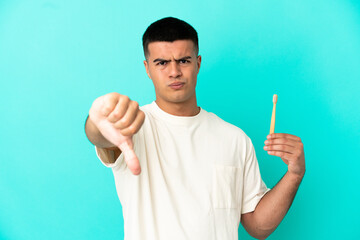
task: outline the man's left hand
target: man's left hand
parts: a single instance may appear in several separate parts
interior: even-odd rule
[[[303,145],[300,138],[294,135],[282,133],[274,133],[268,135],[265,143],[264,150],[268,151],[268,154],[280,157],[284,162],[284,163],[288,165],[288,172],[302,178],[305,172],[305,161]]]

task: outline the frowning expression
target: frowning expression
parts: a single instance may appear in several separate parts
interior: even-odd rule
[[[153,42],[148,45],[148,52],[147,60],[144,61],[145,68],[150,79],[152,79],[155,89],[157,101],[176,103],[180,103],[193,100],[194,97],[196,99],[195,90],[197,79],[197,75],[199,71],[201,62],[201,56],[197,56],[197,53],[194,44],[191,40],[177,40],[173,42]]]

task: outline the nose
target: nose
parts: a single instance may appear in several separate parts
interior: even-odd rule
[[[169,76],[172,78],[177,78],[181,76],[182,74],[181,69],[179,65],[176,61],[172,61],[170,62],[169,71]]]

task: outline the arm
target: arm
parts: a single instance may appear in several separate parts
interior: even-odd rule
[[[277,227],[285,216],[290,207],[292,203],[301,181],[301,178],[294,176],[287,172],[282,179],[278,182],[276,186],[267,193],[264,196],[260,201],[256,207],[255,211],[246,214],[242,214],[242,218],[241,222],[244,227],[249,234],[259,239],[264,239],[268,237]]]
[[[242,214],[241,221],[242,224],[248,233],[254,237],[261,239],[267,238],[277,227],[285,216],[291,205],[301,182],[305,172],[305,163],[303,145],[299,137],[287,134],[272,134],[269,140],[265,142],[265,150],[272,150],[267,153],[278,156],[288,165],[288,171],[272,190],[270,190],[259,202],[254,211],[250,213]]]

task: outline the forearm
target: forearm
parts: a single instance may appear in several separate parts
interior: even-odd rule
[[[85,125],[85,131],[86,135],[90,142],[94,144],[96,146],[102,148],[115,148],[114,144],[111,143],[105,138],[103,136],[96,126],[91,120],[89,117],[87,117]]]
[[[301,182],[303,176],[295,175],[287,172],[274,188],[273,188],[261,199],[252,215],[253,220],[256,224],[256,229],[253,229],[254,234],[263,238],[268,237],[277,227],[285,216],[291,205]]]

